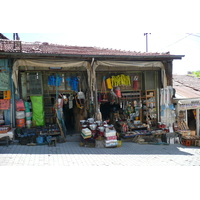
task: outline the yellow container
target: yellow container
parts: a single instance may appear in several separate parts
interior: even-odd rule
[[[6,91],[3,91],[3,98],[6,99],[10,99],[10,90]]]
[[[109,78],[106,79],[106,84],[108,89],[112,89],[111,79]]]
[[[121,140],[117,140],[117,144],[118,142],[117,147],[121,147],[122,143],[122,141]]]

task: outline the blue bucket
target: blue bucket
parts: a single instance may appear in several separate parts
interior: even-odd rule
[[[44,140],[45,139],[41,136],[38,136],[36,139],[37,144],[42,144]]]

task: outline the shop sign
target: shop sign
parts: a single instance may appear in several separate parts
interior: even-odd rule
[[[185,104],[180,104],[180,110],[182,110],[195,109],[200,108],[200,102],[198,101],[191,101],[191,103]]]

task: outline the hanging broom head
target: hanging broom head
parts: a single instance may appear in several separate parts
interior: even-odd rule
[[[81,81],[81,77],[79,76],[77,76],[79,84],[79,90],[80,90],[77,94],[77,99],[85,99],[85,95],[84,92],[81,91],[81,86],[80,88]]]

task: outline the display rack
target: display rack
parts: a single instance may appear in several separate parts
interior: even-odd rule
[[[157,122],[157,108],[156,95],[156,91],[154,90],[147,90],[142,93],[142,101],[143,117],[143,122],[144,122],[150,125],[151,126],[156,126]]]

